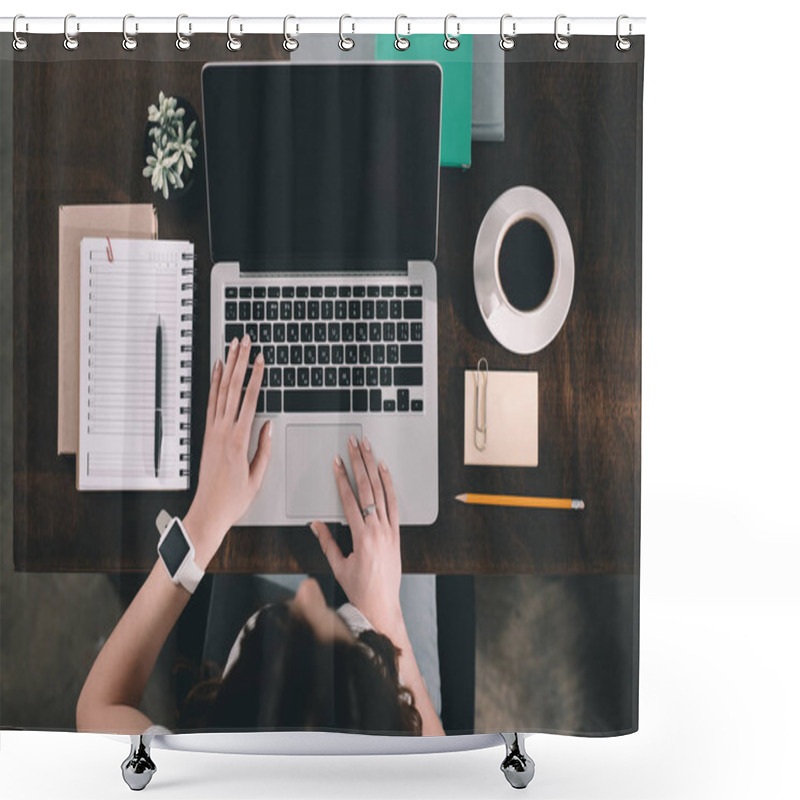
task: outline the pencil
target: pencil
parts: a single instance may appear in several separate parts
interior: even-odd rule
[[[468,504],[476,504],[542,508],[584,510],[584,502],[578,499],[534,497],[465,493],[456,496],[455,500]]]

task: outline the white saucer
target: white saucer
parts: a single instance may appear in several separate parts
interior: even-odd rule
[[[555,203],[541,191],[527,186],[518,186],[508,190],[496,199],[485,215],[477,237],[474,254],[474,281],[476,296],[483,319],[495,339],[507,349],[520,354],[530,354],[540,351],[553,340],[563,325],[570,308],[574,285],[575,269],[573,247],[567,226]],[[500,283],[498,261],[504,237],[512,226],[523,219],[530,219],[540,224],[547,233],[553,250],[554,266],[552,283],[546,297],[538,307],[529,311],[522,311],[511,305]]]

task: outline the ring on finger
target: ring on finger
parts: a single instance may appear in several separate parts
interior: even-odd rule
[[[365,520],[367,516],[371,514],[376,513],[376,504],[371,504],[366,507],[362,509],[362,516]]]

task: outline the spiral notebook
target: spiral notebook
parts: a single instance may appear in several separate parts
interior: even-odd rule
[[[179,241],[84,238],[81,242],[80,327],[80,393],[77,485],[79,490],[180,490],[189,488],[189,449],[190,443],[194,248],[191,242]],[[161,399],[163,428],[157,477],[155,468],[156,330],[161,321]]]

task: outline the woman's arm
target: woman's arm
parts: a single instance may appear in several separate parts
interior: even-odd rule
[[[205,570],[231,526],[246,510],[261,484],[269,460],[271,428],[269,422],[263,426],[252,463],[248,462],[247,451],[264,365],[260,353],[254,364],[252,376],[239,410],[244,378],[250,355],[250,340],[246,336],[239,347],[236,341],[232,343],[226,365],[216,364],[212,374],[198,487],[193,503],[183,522],[196,551],[194,560]],[[131,734],[142,733],[152,722],[137,709],[160,651],[191,596],[183,587],[173,583],[159,557],[150,574],[98,655],[83,686],[76,710],[76,724],[79,731],[99,731]]]
[[[173,584],[160,557],[141,588],[98,655],[86,680],[77,704],[76,719],[78,731],[126,733],[141,733],[153,723],[137,709],[157,658],[167,638],[190,598],[184,587]],[[194,543],[194,532],[186,525],[187,532]],[[197,558],[199,564],[204,570],[206,565]]]
[[[334,465],[335,480],[353,538],[353,552],[345,558],[327,526],[318,520],[311,523],[311,528],[317,538],[337,580],[349,599],[366,617],[378,632],[385,634],[401,650],[399,669],[401,683],[411,689],[422,720],[422,735],[444,735],[444,730],[434,708],[418,667],[403,619],[399,596],[401,576],[400,532],[397,498],[389,470],[383,462],[377,465],[368,438],[360,442],[350,437],[349,451],[358,497],[353,493],[342,460],[337,456]],[[374,506],[374,511],[364,516],[363,510]]]
[[[395,628],[383,631],[401,652],[399,658],[399,674],[401,684],[409,688],[413,693],[415,704],[422,720],[422,735],[444,735],[445,733],[439,717],[436,712],[418,666],[401,614],[399,621]]]

